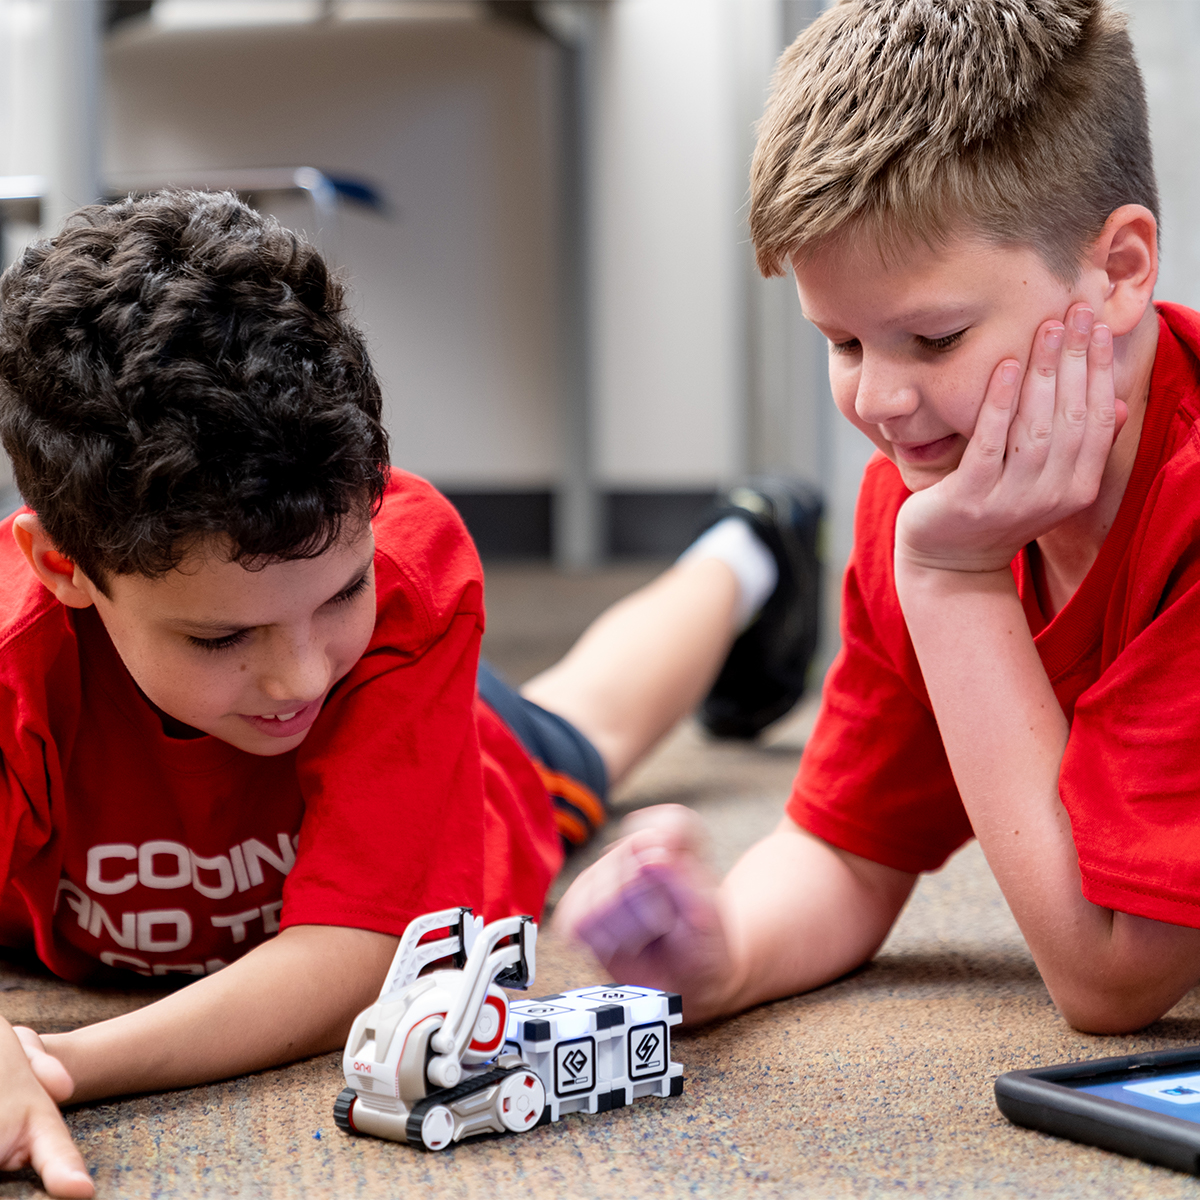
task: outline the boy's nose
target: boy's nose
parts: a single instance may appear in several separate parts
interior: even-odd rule
[[[858,383],[855,398],[855,411],[860,420],[869,425],[882,425],[890,420],[911,415],[919,405],[919,395],[917,389],[906,380],[884,371],[868,371],[864,363]]]
[[[307,632],[300,634],[285,634],[277,631],[276,636],[271,639],[267,660],[261,668],[260,687],[271,698],[282,702],[297,701],[308,703],[324,694],[330,684],[330,663],[323,644]]]

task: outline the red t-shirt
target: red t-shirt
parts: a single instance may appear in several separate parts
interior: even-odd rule
[[[1064,608],[1047,622],[1038,604],[1028,549],[1012,565],[1037,650],[1072,729],[1060,773],[1060,793],[1072,823],[1086,899],[1106,907],[1171,923],[1200,927],[1200,429],[1200,313],[1161,304],[1158,346],[1139,449],[1118,516],[1085,580]],[[800,765],[787,811],[798,824],[842,849],[907,872],[935,869],[973,833],[953,780],[896,593],[893,569],[895,519],[908,494],[894,465],[879,455],[867,467],[857,508],[855,549],[845,579],[841,651],[826,680],[821,713]]]
[[[216,969],[293,923],[344,925],[400,935],[409,919],[425,911],[467,903],[490,919],[520,911],[538,914],[562,856],[549,799],[531,760],[497,716],[475,698],[475,673],[484,618],[482,572],[471,541],[452,507],[424,481],[397,470],[375,522],[377,613],[374,636],[362,658],[331,693],[300,747],[276,758],[251,755],[211,736],[187,740],[168,737],[118,656],[95,611],[64,608],[35,578],[12,540],[10,519],[0,526],[0,884],[0,945],[34,949],[48,966],[67,979],[119,979],[110,967],[147,975],[200,975]]]

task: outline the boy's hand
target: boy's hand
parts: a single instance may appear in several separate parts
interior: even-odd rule
[[[1128,413],[1114,393],[1112,333],[1107,326],[1095,324],[1092,310],[1084,303],[1069,309],[1065,322],[1047,321],[1037,331],[1023,381],[1016,360],[1000,362],[992,376],[972,435],[957,469],[929,488],[910,497],[900,511],[896,529],[897,558],[915,567],[970,572],[1004,571],[1022,547],[1095,502],[1114,439]]]
[[[12,1029],[24,1051],[32,1072],[47,1094],[58,1104],[63,1104],[70,1099],[74,1091],[74,1082],[64,1065],[46,1050],[41,1038],[34,1030],[24,1026],[16,1026]]]
[[[731,989],[733,965],[717,899],[717,881],[704,857],[707,838],[702,822],[691,810],[677,805],[663,805],[638,812],[624,821],[625,836],[573,883],[555,910],[554,928],[587,944],[616,982],[627,982],[677,992],[683,996],[685,1020],[693,1024],[721,1011],[723,998]]]
[[[74,1086],[65,1069],[41,1049],[40,1039],[30,1030],[15,1031],[4,1022],[0,1021],[0,1129],[0,1170],[13,1171],[30,1165],[41,1177],[47,1192],[52,1196],[85,1198],[94,1195],[94,1187],[81,1156],[72,1141],[55,1101],[69,1098]],[[54,1062],[54,1067],[44,1062],[40,1074],[35,1074],[34,1056]],[[53,1092],[40,1081],[43,1073],[50,1082]]]

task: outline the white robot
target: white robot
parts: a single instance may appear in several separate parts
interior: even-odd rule
[[[522,1133],[573,1111],[596,1112],[619,1107],[642,1095],[676,1096],[682,1092],[682,1067],[670,1060],[670,1028],[682,1019],[680,997],[651,988],[594,987],[510,1005],[502,987],[526,989],[534,976],[537,926],[529,916],[514,916],[486,926],[465,907],[427,914],[409,923],[377,1001],[353,1022],[342,1066],[347,1084],[334,1105],[335,1121],[344,1132],[402,1140],[428,1150],[441,1150],[465,1137],[485,1133]],[[420,974],[426,968],[448,960],[454,965]]]

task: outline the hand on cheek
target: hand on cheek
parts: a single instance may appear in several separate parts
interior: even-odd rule
[[[1128,413],[1114,393],[1112,333],[1106,325],[1096,324],[1090,306],[1076,303],[1062,321],[1045,321],[1036,332],[1024,377],[1016,360],[1003,360],[992,372],[972,436],[957,469],[933,486],[908,498],[897,520],[896,557],[914,565],[949,570],[980,572],[1005,570],[1022,547],[1095,502],[1113,442]]]

